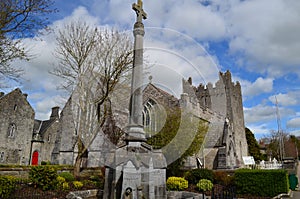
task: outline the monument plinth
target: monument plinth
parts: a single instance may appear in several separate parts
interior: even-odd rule
[[[142,94],[143,76],[143,41],[145,33],[144,26],[142,20],[147,18],[147,14],[143,11],[143,2],[138,0],[137,5],[135,2],[132,6],[132,9],[136,12],[137,18],[133,28],[134,40],[134,57],[132,73],[131,92],[131,96],[129,108],[130,111],[129,122],[126,134],[127,134],[124,145],[117,148],[113,155],[110,156],[106,165],[104,199],[122,199],[126,198],[137,199],[166,199],[166,168],[167,166],[165,156],[159,151],[153,150],[151,146],[145,143],[145,133],[143,127],[143,98]]]

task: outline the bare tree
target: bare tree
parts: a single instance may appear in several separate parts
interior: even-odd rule
[[[11,66],[11,62],[17,59],[26,60],[30,58],[28,51],[21,43],[21,39],[27,37],[33,37],[39,30],[43,30],[47,27],[48,21],[46,15],[56,11],[55,9],[51,8],[53,1],[51,0],[1,0],[0,3],[0,79],[2,82],[7,79],[18,80],[22,74],[22,70]],[[1,87],[5,86],[0,84],[0,88]]]
[[[100,132],[106,121],[111,110],[109,98],[122,78],[128,71],[132,65],[133,60],[132,43],[128,35],[117,31],[117,30],[93,28],[83,22],[73,22],[65,26],[63,30],[59,31],[57,38],[57,48],[55,54],[59,60],[59,64],[52,73],[64,79],[62,87],[72,92],[72,105],[74,125],[75,130],[78,137],[77,141],[78,145],[78,155],[75,162],[74,175],[79,175],[80,167],[84,155],[93,141],[96,135]]]
[[[271,130],[269,135],[264,138],[265,139],[269,141],[266,152],[270,157],[275,158],[278,160],[281,160],[280,149],[280,139],[282,139],[283,139],[283,143],[287,142],[289,136],[287,132],[280,132],[273,130]],[[284,149],[284,145],[282,151],[283,149],[283,157],[285,156]],[[284,136],[281,138],[280,137],[280,136]]]

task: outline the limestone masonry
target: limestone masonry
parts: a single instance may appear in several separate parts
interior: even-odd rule
[[[145,129],[159,129],[162,125],[155,109],[178,107],[190,112],[193,116],[206,121],[209,128],[205,138],[205,143],[198,153],[193,156],[188,158],[185,165],[188,168],[196,168],[200,161],[207,168],[222,169],[239,167],[243,165],[242,157],[248,155],[245,133],[241,88],[239,83],[233,83],[231,77],[231,72],[219,73],[219,79],[214,86],[211,84],[195,86],[192,83],[192,78],[182,81],[183,92],[179,100],[178,99],[154,85],[150,83],[143,89],[143,124]],[[78,150],[76,142],[77,136],[75,131],[72,113],[72,102],[71,97],[60,112],[59,107],[53,107],[51,115],[48,120],[42,121],[34,118],[35,112],[27,100],[27,95],[23,93],[20,89],[16,89],[6,94],[0,92],[0,164],[19,164],[24,165],[39,164],[43,161],[49,161],[54,164],[74,164]],[[116,147],[109,141],[112,133],[108,125],[112,123],[119,128],[123,132],[128,122],[129,110],[118,107],[118,101],[112,100],[113,111],[105,130],[98,133],[85,156],[85,160],[82,166],[87,167],[103,166],[108,161],[106,154]]]

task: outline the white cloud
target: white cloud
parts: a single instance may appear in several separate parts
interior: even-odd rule
[[[151,70],[151,74],[153,77],[153,81],[161,85],[175,93],[178,98],[181,93],[181,82],[182,78],[187,79],[188,77],[192,77],[196,86],[200,83],[216,82],[219,70],[215,61],[214,57],[211,57],[202,46],[190,37],[174,30],[159,28],[146,28],[147,37],[145,37],[145,56],[149,65],[152,66]]]
[[[276,108],[275,106],[269,106],[262,104],[260,104],[253,107],[249,108],[244,107],[244,112],[245,122],[247,126],[252,124],[255,123],[260,123],[258,124],[265,123],[275,121],[277,121]],[[280,115],[282,118],[285,117],[289,116],[290,117],[296,115],[295,111],[291,109],[285,108],[279,108]]]
[[[64,106],[67,100],[60,95],[51,96],[45,95],[44,95],[42,99],[38,99],[40,100],[36,103],[35,109],[36,113],[35,117],[40,120],[45,120],[49,119],[51,112],[51,108],[57,106],[59,106],[61,111]],[[28,97],[30,97],[29,95]]]
[[[293,129],[298,128],[300,128],[300,117],[297,117],[292,119],[286,122],[288,123],[286,124],[287,128]]]
[[[245,125],[247,127],[255,134],[256,138],[260,138],[269,135],[271,131],[278,128],[278,122],[276,106],[269,106],[264,104],[260,104],[253,107],[248,108],[244,107],[244,111]],[[290,134],[292,134],[296,135],[299,130],[300,126],[299,124],[300,120],[300,119],[295,110],[284,107],[279,107],[280,124],[286,124],[282,126],[282,127],[286,126],[287,129],[292,129],[295,131],[289,131]],[[290,118],[293,117],[297,117],[295,118],[290,120],[286,122],[286,118]]]
[[[299,136],[300,136],[300,130],[294,130],[287,132],[292,135]]]
[[[173,0],[161,1],[153,0],[144,2],[144,9],[148,14],[148,18],[145,22],[145,28],[152,26],[163,28],[169,31],[152,31],[146,28],[145,47],[153,47],[145,53],[150,57],[150,62],[157,65],[152,71],[153,80],[167,88],[173,93],[180,94],[181,84],[181,78],[192,76],[195,85],[201,82],[215,82],[218,77],[218,59],[207,54],[197,41],[222,41],[229,42],[229,50],[244,68],[257,73],[264,73],[264,77],[258,77],[253,83],[246,80],[241,81],[244,98],[272,92],[274,88],[274,78],[290,72],[299,74],[300,56],[300,41],[298,37],[300,30],[298,23],[300,19],[300,0],[255,0],[249,1],[231,0],[225,1],[213,0],[200,2],[211,2],[207,7],[197,1],[183,0],[179,1]],[[30,63],[23,63],[26,72],[25,77],[28,81],[23,84],[23,88],[29,95],[29,99],[35,104],[38,118],[48,118],[51,107],[56,105],[49,101],[58,97],[56,86],[59,81],[47,73],[53,66],[51,62],[55,59],[51,55],[55,45],[55,36],[50,34],[41,38],[29,39],[24,41],[29,44],[36,56]],[[131,8],[132,0],[115,0],[107,1],[93,0],[88,2],[81,0],[82,4],[88,7],[78,7],[70,15],[58,21],[54,22],[52,27],[56,30],[68,22],[75,19],[85,20],[92,25],[98,24],[105,25],[117,25],[131,31],[135,18],[135,14]],[[259,126],[255,125],[256,122],[266,122],[277,119],[275,107],[260,105],[249,108],[245,108],[245,120],[248,125],[256,126],[261,132],[265,125]],[[278,100],[281,105],[295,105],[299,103],[296,94],[286,93],[278,96]],[[295,111],[282,108],[281,115],[295,115]],[[185,34],[174,34],[177,30]],[[192,36],[198,40],[192,40]],[[43,96],[44,92],[49,96]],[[173,28],[173,31],[166,28]],[[88,12],[93,12],[93,16]]]
[[[204,6],[196,1],[184,0],[182,1],[178,1],[171,7],[167,17],[166,18],[166,26],[187,34],[193,37],[198,38],[202,40],[217,40],[224,37],[226,30],[224,21],[218,13],[212,12],[209,8]]]
[[[244,111],[245,123],[248,124],[259,122],[267,122],[271,120],[275,120],[276,118],[276,107],[266,106],[260,104],[260,105],[255,106],[250,108],[244,108]]]
[[[82,7],[79,7],[73,11],[71,15],[66,17],[63,19],[56,21],[50,26],[54,31],[47,34],[43,35],[33,38],[27,38],[23,40],[24,45],[28,47],[33,57],[29,62],[14,62],[13,65],[18,66],[22,66],[25,72],[23,78],[21,89],[25,92],[29,94],[28,97],[29,101],[33,107],[36,112],[36,119],[48,119],[50,114],[52,106],[59,106],[63,109],[63,104],[65,101],[65,97],[63,92],[56,89],[60,84],[62,80],[50,74],[49,71],[53,70],[56,63],[53,54],[55,47],[56,43],[55,36],[55,32],[64,27],[64,25],[72,21],[80,20],[85,21],[92,26],[97,25],[98,19],[94,17],[89,14],[86,8]]]
[[[87,9],[87,8],[82,6],[78,6],[77,8],[72,11],[71,15],[67,16],[60,20],[55,21],[51,27],[55,30],[59,29],[64,27],[64,25],[69,23],[73,21],[83,21],[92,26],[94,26],[98,25],[100,21],[99,18],[96,17],[91,15]]]
[[[244,80],[239,80],[242,86],[243,94],[244,97],[251,97],[264,93],[270,93],[273,89],[273,83],[274,79],[272,78],[266,78],[258,77],[252,84],[251,82]]]
[[[284,93],[278,93],[280,94],[270,96],[269,99],[273,104],[276,104],[276,97],[277,99],[277,103],[282,106],[291,106],[298,105],[300,104],[300,100],[299,97],[300,91],[294,91],[283,94]]]
[[[206,39],[213,40],[223,38],[225,34],[226,30],[225,24],[223,18],[217,12],[213,12],[209,7],[206,7],[196,1],[184,0],[179,1],[171,0],[165,1],[154,0],[150,1],[144,1],[144,9],[148,16],[148,19],[144,21],[145,27],[159,27],[170,28],[203,40]],[[135,13],[131,8],[131,4],[136,1],[124,0],[111,0],[107,6],[108,11],[107,13],[106,20],[114,23],[119,26],[131,29],[135,20]],[[98,1],[99,4],[102,4],[102,1]]]
[[[300,42],[298,38],[300,34],[300,26],[297,24],[300,19],[300,3],[296,0],[285,1],[281,0],[255,0],[251,1],[243,1],[239,3],[235,3],[230,10],[227,10],[226,14],[229,18],[225,18],[231,39],[230,44],[230,49],[233,54],[238,53],[245,55],[246,66],[252,71],[261,72],[261,73],[266,72],[270,75],[277,76],[291,72],[297,72],[299,76],[298,67],[300,63],[300,58],[297,52],[300,52]]]
[[[247,126],[255,136],[256,139],[260,139],[261,138],[266,137],[270,134],[270,130],[268,126],[265,124],[262,124],[258,125],[251,125]]]
[[[249,70],[261,73],[267,73],[268,77],[278,77],[288,73],[296,73],[300,75],[298,68],[300,63],[300,57],[297,55],[300,50],[300,42],[298,38],[300,34],[300,26],[297,24],[300,19],[300,2],[297,0],[254,0],[250,1],[230,0],[226,1],[212,0],[205,0],[197,1],[183,0],[179,1],[173,0],[162,1],[156,0],[144,1],[144,9],[148,15],[148,19],[144,21],[146,27],[156,27],[171,28],[201,40],[210,41],[216,41],[225,40],[229,42],[229,49],[233,56],[238,56],[238,61]],[[102,23],[108,23],[113,24],[131,31],[136,16],[134,12],[131,8],[131,4],[135,2],[131,0],[113,0],[109,1],[93,0],[88,3],[82,0],[82,5],[88,6],[88,10],[92,12],[95,16],[99,16]],[[81,7],[81,12],[83,16],[88,16]]]

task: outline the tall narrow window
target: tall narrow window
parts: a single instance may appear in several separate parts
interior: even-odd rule
[[[151,99],[150,99],[144,104],[143,115],[143,122],[144,128],[146,132],[146,137],[151,137],[158,132],[163,127],[166,117],[166,115],[162,107],[153,100]]]
[[[143,124],[146,129],[147,130],[151,132],[155,132],[156,131],[155,124],[156,121],[155,114],[154,106],[156,105],[156,102],[151,99],[150,99],[145,103],[144,107],[143,116]]]
[[[4,162],[5,158],[5,157],[4,154],[5,156],[4,152],[0,152],[0,162]]]
[[[8,136],[9,138],[13,138],[15,136],[16,126],[15,124],[10,124],[9,127],[8,132]]]

